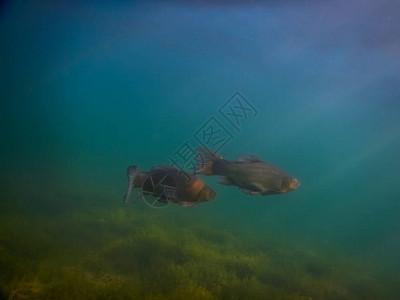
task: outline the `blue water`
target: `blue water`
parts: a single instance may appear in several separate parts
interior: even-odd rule
[[[400,293],[400,193],[399,189],[400,167],[400,27],[397,1],[236,1],[173,1],[169,2],[91,1],[6,1],[0,9],[1,165],[1,210],[0,265],[3,270],[0,280],[3,298],[15,299],[36,298],[184,299],[188,294],[195,299],[309,299],[393,299]],[[219,185],[215,177],[202,177],[217,193],[216,200],[187,209],[174,204],[160,210],[149,207],[140,199],[124,207],[121,199],[127,186],[126,167],[134,163],[145,171],[155,165],[168,163],[186,141],[197,147],[196,135],[212,117],[221,123],[230,137],[218,152],[231,160],[244,153],[253,154],[284,169],[301,181],[301,188],[291,193],[272,196],[247,196],[235,187]],[[219,112],[237,92],[255,109],[235,127]]]

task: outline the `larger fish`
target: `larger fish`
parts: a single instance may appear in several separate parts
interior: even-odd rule
[[[127,203],[133,189],[138,188],[142,188],[142,193],[152,194],[159,202],[170,203],[177,203],[186,207],[190,207],[202,202],[213,200],[217,194],[199,178],[195,175],[189,174],[173,167],[165,165],[154,167],[148,172],[141,172],[137,166],[132,165],[128,167],[127,174],[129,184],[128,189],[124,197],[124,202]]]
[[[221,175],[220,184],[236,186],[240,188],[245,194],[252,195],[268,195],[286,193],[296,189],[301,185],[297,179],[276,167],[265,162],[253,155],[244,155],[239,157],[237,161],[232,161],[224,159],[215,153],[205,148],[198,148],[199,159],[195,174],[214,175]]]

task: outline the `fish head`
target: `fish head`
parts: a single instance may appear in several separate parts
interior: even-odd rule
[[[192,197],[196,202],[202,202],[209,201],[215,198],[216,194],[204,181],[199,178],[195,176],[192,176],[191,180],[187,183],[186,184],[186,193]]]
[[[288,192],[295,190],[299,187],[300,187],[300,181],[293,177],[287,177],[285,178],[284,178],[281,184],[281,189],[283,193]]]
[[[204,202],[213,200],[216,196],[216,192],[210,187],[208,185],[204,185],[203,187],[197,195],[196,197],[199,203],[200,202]]]

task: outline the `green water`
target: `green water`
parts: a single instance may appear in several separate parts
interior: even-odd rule
[[[400,48],[398,6],[394,1],[272,2],[188,2],[70,1],[4,1],[0,11],[1,164],[0,175],[0,299],[395,299],[400,294],[400,206],[399,202],[400,90]],[[229,160],[247,152],[279,166],[302,181],[300,189],[287,194],[271,196],[248,196],[235,187],[219,185],[215,177],[201,177],[218,193],[215,200],[188,208],[173,204],[159,210],[150,207],[138,197],[125,207],[121,201],[127,187],[126,167],[134,163],[145,171],[158,164],[168,164],[186,142],[199,147],[198,134],[210,120],[218,120],[230,138],[218,152]],[[220,113],[237,91],[254,109],[235,127]]]

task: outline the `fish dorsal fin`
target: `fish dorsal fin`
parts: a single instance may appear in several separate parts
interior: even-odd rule
[[[244,154],[244,155],[239,156],[237,160],[239,162],[262,162],[262,160],[260,160],[257,156],[253,155]]]

